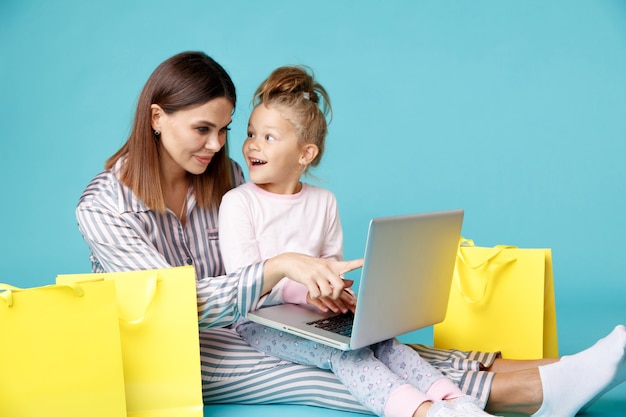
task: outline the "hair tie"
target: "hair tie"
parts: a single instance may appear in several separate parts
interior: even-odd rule
[[[310,93],[308,92],[303,92],[303,95],[304,99],[309,100],[310,100]]]

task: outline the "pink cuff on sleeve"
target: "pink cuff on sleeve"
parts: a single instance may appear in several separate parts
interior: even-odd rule
[[[384,415],[387,417],[411,417],[420,405],[425,402],[430,400],[426,395],[410,384],[406,384],[400,386],[391,393],[385,405]]]
[[[282,297],[284,303],[299,304],[307,304],[306,298],[308,293],[306,286],[297,282],[287,279],[285,283],[284,282]]]
[[[435,400],[441,400],[452,399],[457,398],[463,395],[462,391],[459,388],[453,381],[447,378],[441,378],[433,383],[427,392],[427,396]]]

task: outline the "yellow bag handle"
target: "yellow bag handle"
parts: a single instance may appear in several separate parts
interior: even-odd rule
[[[122,309],[120,303],[118,303],[118,310],[120,319],[126,322],[127,324],[132,325],[140,324],[144,320],[149,308],[154,300],[156,294],[157,282],[161,280],[160,276],[157,274],[147,276],[144,295],[142,302],[139,306],[139,315],[135,317],[131,317],[131,313]]]
[[[145,285],[142,286],[143,296],[138,304],[134,297],[134,291],[117,291],[118,305],[118,315],[119,319],[127,324],[132,325],[140,324],[144,319],[155,297],[157,288],[157,282],[161,281],[159,274],[153,274],[145,277]],[[83,282],[97,282],[104,281],[105,277],[97,277],[98,273],[94,278],[82,281]],[[116,287],[124,285],[123,278],[116,280]],[[125,299],[127,295],[132,297],[132,302]],[[133,285],[132,290],[137,288]],[[133,308],[128,308],[128,306]]]
[[[516,246],[506,245],[497,245],[492,247],[490,251],[481,259],[474,263],[471,262],[465,258],[461,250],[458,251],[458,256],[461,261],[464,264],[473,269],[478,269],[484,266],[490,262],[501,253],[504,249],[517,248]],[[459,246],[471,247],[475,247],[473,240],[461,237],[460,239]],[[507,263],[515,260],[515,258],[510,258],[503,263]]]
[[[472,263],[464,256],[459,247],[457,254],[457,261],[474,270],[485,269],[490,267],[494,268],[502,268],[516,261],[517,257],[511,256],[498,259],[498,262],[493,261],[506,249],[518,248],[516,246],[506,245],[496,245],[491,248],[484,257]],[[463,288],[463,284],[460,276],[457,272],[456,282],[458,290],[465,302],[471,304],[479,304],[487,299],[489,291],[494,274],[489,274],[485,280],[480,292],[479,297],[475,299],[469,296],[467,291]],[[459,246],[473,247],[475,243],[471,239],[460,238]]]
[[[8,307],[13,307],[13,292],[19,292],[28,291],[34,289],[52,289],[56,288],[67,289],[71,289],[78,297],[82,297],[84,295],[84,291],[82,287],[76,283],[56,284],[33,288],[26,289],[13,286],[8,284],[0,283],[0,298],[4,299]]]

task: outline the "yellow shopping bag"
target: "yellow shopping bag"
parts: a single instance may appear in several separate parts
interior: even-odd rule
[[[558,356],[555,302],[551,249],[528,249],[502,245],[491,247],[476,247],[472,240],[461,239],[457,257],[445,321],[434,326],[434,344],[437,348],[486,351],[501,351],[504,358],[517,359],[534,359]]]
[[[121,339],[126,389],[127,411],[129,417],[203,417],[203,409],[195,273],[192,266],[152,270],[114,273],[61,275],[57,276],[57,283],[79,282],[96,280],[114,281],[117,291]]]
[[[20,289],[0,283],[0,357],[2,361],[2,370],[0,374],[0,416],[13,417],[31,417],[35,416],[58,417],[124,417],[126,412],[121,348],[116,306],[115,289],[113,283],[101,284],[86,284],[56,285],[25,289]]]

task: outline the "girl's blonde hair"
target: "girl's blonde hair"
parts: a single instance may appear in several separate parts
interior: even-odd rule
[[[269,107],[274,106],[280,106],[288,110],[288,118],[295,127],[297,135],[304,143],[317,145],[319,153],[311,163],[311,166],[317,166],[322,158],[329,122],[332,115],[332,110],[328,94],[322,85],[315,80],[312,70],[305,66],[284,66],[273,71],[270,75],[257,89],[253,98],[254,107],[263,104]],[[325,119],[329,115],[329,121]]]

